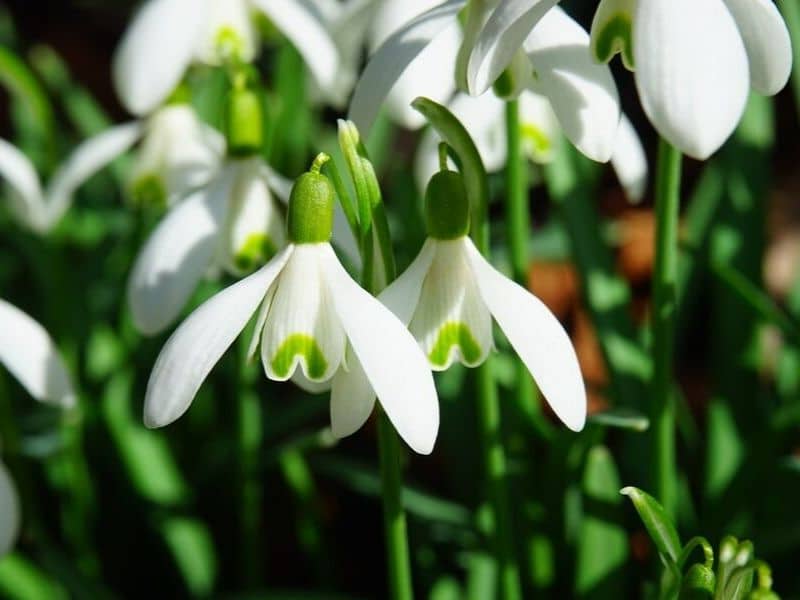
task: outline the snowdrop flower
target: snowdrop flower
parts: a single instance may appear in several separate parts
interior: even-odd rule
[[[576,354],[569,337],[557,319],[539,299],[495,269],[479,252],[469,237],[469,207],[463,180],[460,174],[452,171],[441,171],[432,178],[426,192],[425,206],[428,237],[419,254],[406,271],[380,294],[379,299],[408,327],[427,357],[432,370],[447,370],[456,360],[469,367],[476,367],[484,362],[493,348],[492,320],[497,323],[531,374],[557,416],[573,431],[583,429],[586,416],[586,393]],[[348,400],[354,422],[341,425],[344,430],[358,427],[368,416],[374,402],[374,393],[365,379],[360,375],[357,361],[349,361],[350,371],[342,377],[351,391]],[[334,422],[333,433],[341,435]]]
[[[353,281],[341,265],[329,243],[332,234],[334,195],[332,185],[318,170],[327,157],[321,154],[310,171],[299,178],[292,191],[288,212],[289,245],[261,269],[210,299],[189,316],[170,338],[158,358],[148,384],[145,405],[145,424],[152,428],[166,425],[183,415],[208,373],[255,313],[259,312],[249,353],[253,355],[259,346],[266,377],[278,381],[294,380],[305,387],[332,385],[331,418],[335,422],[351,418],[338,412],[348,408],[351,394],[344,377],[354,361],[373,388],[398,432],[415,451],[429,454],[435,441],[439,419],[437,397],[428,363],[410,333],[390,311]]]
[[[250,62],[258,51],[258,33],[252,18],[254,11],[262,12],[297,47],[318,84],[326,91],[335,86],[338,70],[338,57],[335,45],[306,0],[148,0],[136,15],[121,42],[113,61],[113,80],[119,96],[127,109],[134,114],[147,114],[163,102],[179,83],[190,64],[194,62],[217,65],[231,59]]]
[[[76,399],[67,370],[59,355],[54,343],[42,326],[25,313],[4,300],[0,299],[0,361],[33,397],[40,401],[66,408],[74,407]]]
[[[11,550],[18,535],[20,524],[20,506],[18,496],[14,484],[8,471],[0,460],[0,559]]]
[[[785,23],[772,0],[601,0],[592,25],[592,49],[597,60],[608,61],[619,51],[628,69],[635,69],[635,79],[644,110],[661,135],[687,155],[700,159],[709,157],[727,140],[741,119],[750,88],[763,95],[774,95],[786,85],[791,71],[792,57],[791,41]]]
[[[58,223],[71,205],[75,191],[95,174],[133,146],[137,141],[142,140],[141,149],[134,170],[132,189],[135,195],[166,196],[168,201],[207,181],[218,166],[224,145],[221,136],[209,126],[203,124],[188,105],[171,105],[158,110],[148,119],[114,126],[82,142],[56,171],[44,190],[34,167],[27,157],[11,144],[0,138],[0,172],[10,188],[11,206],[17,218],[24,224],[39,233],[46,233]]]
[[[476,98],[459,93],[449,105],[450,110],[461,122],[473,138],[487,171],[491,173],[502,170],[506,166],[507,150],[504,102],[489,92]],[[547,164],[553,159],[554,151],[561,142],[563,134],[549,99],[525,89],[519,96],[519,105],[523,150],[531,161],[538,164]],[[629,119],[623,114],[621,118],[611,163],[629,199],[635,202],[641,200],[646,190],[648,167],[646,156],[640,140]],[[438,145],[440,140],[435,130],[429,129],[423,136],[416,153],[415,164],[415,178],[420,189],[424,190],[428,181],[439,169]]]
[[[468,23],[458,60],[444,66],[434,60],[426,65],[429,88],[418,91],[429,97],[446,97],[451,88],[457,65],[463,74],[456,78],[472,96],[481,96],[508,67],[515,75],[509,94],[514,95],[527,88],[549,99],[564,135],[586,156],[600,162],[608,161],[613,154],[620,117],[619,101],[615,83],[607,66],[595,64],[589,51],[590,39],[588,33],[551,0],[502,0],[492,12],[488,3],[470,4]],[[370,127],[382,103],[406,69],[425,50],[451,30],[465,1],[449,0],[419,15],[389,37],[373,56],[356,88],[349,113],[363,134]]]

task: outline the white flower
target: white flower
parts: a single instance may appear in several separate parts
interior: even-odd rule
[[[248,61],[254,57],[258,48],[258,32],[252,21],[253,12],[263,12],[300,52],[318,84],[326,91],[335,87],[338,70],[337,49],[324,27],[305,0],[148,0],[135,16],[114,57],[113,78],[119,96],[129,111],[138,115],[149,113],[165,100],[182,79],[186,70],[193,61],[217,65],[228,57]]]
[[[507,157],[507,145],[504,106],[504,102],[488,91],[479,97],[472,97],[465,94],[457,94],[447,106],[471,134],[488,173],[496,172],[505,168]],[[553,160],[554,151],[564,136],[549,99],[526,89],[519,96],[519,105],[521,132],[524,153],[532,162],[545,165]],[[627,117],[622,113],[611,163],[629,199],[635,202],[641,200],[646,189],[648,170],[647,158],[638,135]],[[419,189],[424,190],[432,175],[439,170],[438,144],[440,140],[435,130],[429,129],[423,136],[416,153],[415,162],[415,176]]]
[[[315,391],[328,384],[332,386],[331,415],[333,424],[350,416],[337,413],[349,400],[350,392],[345,380],[356,362],[360,373],[375,390],[382,406],[400,434],[415,451],[428,454],[433,449],[439,422],[438,404],[432,376],[425,357],[402,322],[349,277],[328,243],[333,223],[333,189],[317,172],[302,176],[295,186],[289,208],[289,245],[260,270],[213,297],[189,316],[170,338],[158,358],[148,385],[145,406],[145,423],[151,427],[164,426],[184,414],[208,373],[255,313],[259,312],[250,352],[252,356],[260,344],[262,361],[267,377],[280,382],[290,379]],[[300,195],[310,191],[313,196],[303,207]]]
[[[137,141],[142,140],[141,152],[134,169],[133,188],[141,192],[145,186],[165,194],[169,201],[206,182],[217,169],[225,144],[218,132],[200,121],[188,104],[163,107],[147,119],[114,126],[82,142],[55,172],[44,190],[34,167],[26,156],[10,143],[0,139],[0,174],[9,184],[12,209],[19,220],[37,233],[45,233],[55,226],[71,205],[75,191],[95,174],[133,146]]]
[[[18,496],[10,474],[0,460],[0,559],[11,550],[18,535],[20,523],[20,508]]]
[[[592,27],[593,50],[598,60],[609,61],[616,52],[621,52],[627,67],[634,68],[637,87],[645,112],[660,134],[687,155],[700,159],[709,157],[727,140],[741,119],[750,88],[763,95],[774,95],[786,85],[791,71],[792,57],[791,42],[787,28],[775,4],[770,0],[601,0]]]
[[[203,276],[211,270],[221,268],[238,275],[248,272],[272,256],[285,242],[282,217],[270,190],[277,178],[260,157],[228,158],[209,182],[179,201],[167,214],[152,233],[137,257],[128,282],[128,299],[136,327],[144,334],[151,335],[159,332],[176,319]]]
[[[422,53],[446,36],[459,35],[457,17],[464,1],[450,0],[421,14],[393,33],[373,56],[357,84],[349,114],[363,133],[368,130],[385,98],[389,95],[411,64],[418,80],[425,83],[425,87],[415,84],[414,93],[445,102],[453,89],[454,81],[460,81],[472,96],[481,96],[507,67],[517,74],[514,89],[518,92],[526,87],[549,99],[565,136],[583,153],[594,160],[604,162],[610,159],[614,148],[620,117],[619,101],[615,83],[606,65],[598,65],[591,59],[589,34],[551,0],[501,1],[494,10],[480,3],[471,5],[470,16],[458,60],[452,60],[453,42],[448,42],[446,50],[433,55],[428,62],[422,62]],[[405,103],[414,98],[401,90],[399,95]],[[446,65],[438,61],[443,56],[448,56]]]
[[[35,399],[66,408],[74,406],[76,399],[67,370],[59,355],[54,343],[42,326],[20,310],[6,301],[0,299],[0,361]]]

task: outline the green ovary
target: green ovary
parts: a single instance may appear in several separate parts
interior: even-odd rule
[[[608,62],[616,52],[620,52],[622,56],[624,65],[630,70],[633,70],[635,65],[633,52],[632,33],[632,24],[630,16],[626,14],[616,14],[613,18],[608,21],[599,34],[595,46],[596,58],[603,62]]]
[[[459,348],[464,361],[468,365],[476,365],[481,359],[481,349],[470,330],[464,323],[456,322],[448,322],[440,328],[436,341],[429,355],[429,359],[434,366],[443,367],[447,364],[451,349],[455,346]]]
[[[149,174],[138,177],[133,183],[130,188],[131,198],[135,206],[143,207],[153,207],[162,208],[166,207],[167,195],[165,186],[161,177],[155,174]]]
[[[234,256],[234,262],[237,268],[244,272],[251,271],[273,257],[277,250],[276,246],[268,236],[262,233],[252,233],[246,239]]]
[[[270,364],[275,374],[282,378],[288,378],[295,358],[299,356],[305,359],[307,377],[312,380],[317,380],[323,377],[327,370],[328,364],[326,359],[315,339],[307,334],[293,334],[285,339],[272,359]]]

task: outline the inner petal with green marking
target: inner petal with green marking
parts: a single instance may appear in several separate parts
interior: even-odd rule
[[[272,370],[281,378],[289,378],[293,373],[297,365],[303,360],[305,368],[304,372],[311,381],[323,378],[328,368],[328,364],[322,351],[314,338],[305,334],[292,334],[281,345],[271,361]]]
[[[467,325],[460,322],[447,322],[441,328],[432,349],[429,354],[429,359],[434,366],[444,368],[456,358],[468,366],[476,366],[482,362],[482,355],[481,348]]]
[[[617,13],[613,18],[606,22],[598,31],[595,39],[594,50],[596,58],[602,62],[608,62],[616,53],[620,53],[624,64],[629,70],[633,70],[635,66],[632,39],[632,23],[630,15],[623,13]]]

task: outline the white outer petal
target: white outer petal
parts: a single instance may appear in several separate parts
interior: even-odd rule
[[[735,20],[744,42],[749,61],[751,85],[757,92],[767,95],[777,94],[787,84],[792,68],[792,44],[787,27],[778,9],[772,0],[724,0]]]
[[[208,15],[208,0],[148,0],[137,13],[117,49],[113,61],[112,73],[114,85],[123,104],[132,114],[141,115],[148,113],[164,101],[178,84],[191,61],[194,50]]]
[[[575,351],[568,335],[558,320],[543,303],[529,292],[497,271],[478,251],[471,241],[466,239],[467,251],[480,292],[490,311],[512,346],[528,369],[556,415],[573,431],[579,431],[584,427],[587,407],[585,387]]]
[[[96,173],[130,148],[142,136],[143,126],[139,121],[114,126],[86,140],[76,147],[67,159],[54,174],[46,189],[46,221],[49,228],[56,224],[72,204],[73,195],[78,188]]]
[[[0,559],[11,550],[15,542],[19,532],[20,522],[20,506],[18,496],[10,474],[1,461],[0,463]]]
[[[314,9],[304,0],[251,0],[251,2],[267,15],[270,19],[292,43],[304,59],[310,71],[323,92],[334,94],[340,61],[338,50],[323,25],[314,14]]]
[[[634,47],[637,87],[645,113],[661,135],[685,154],[703,160],[715,152],[733,132],[743,114],[749,91],[749,67],[744,45],[733,17],[722,0],[640,0],[634,24]]]
[[[35,399],[68,408],[75,404],[75,396],[67,370],[53,341],[41,325],[26,314],[6,301],[0,299],[0,361]]]
[[[598,162],[607,162],[613,153],[620,116],[619,98],[614,80],[607,65],[596,64],[590,54],[588,33],[558,6],[549,11],[538,23],[525,42],[525,48],[536,75],[534,89],[549,99],[566,137],[586,156]]]
[[[169,211],[150,236],[137,257],[129,279],[127,294],[136,328],[146,335],[154,335],[169,325],[178,315],[209,266],[218,248],[219,235],[224,217],[231,180],[230,172],[226,172],[207,187],[196,191]]]
[[[456,16],[467,0],[449,0],[442,4],[420,15],[390,36],[371,58],[356,87],[349,111],[348,119],[354,122],[361,133],[362,137],[366,138],[382,104],[399,78],[417,56],[442,32],[455,20]],[[450,79],[449,73],[445,76]]]
[[[638,135],[629,119],[623,114],[620,121],[615,150],[611,160],[612,165],[617,176],[624,189],[629,200],[637,202],[643,198],[647,187],[648,171],[647,157]]]
[[[432,375],[426,358],[402,322],[377,300],[351,279],[329,246],[326,251],[324,275],[330,290],[336,309],[355,355],[359,360],[369,381],[388,416],[400,435],[412,449],[421,454],[429,454],[433,449],[439,425],[439,406]]]
[[[171,336],[158,356],[147,386],[144,414],[145,425],[150,428],[165,426],[179,418],[188,408],[209,372],[246,325],[290,256],[295,247],[289,246],[258,271],[214,296],[194,311]]]
[[[436,251],[436,240],[427,238],[416,258],[412,262],[407,269],[379,294],[378,299],[399,318],[402,323],[407,326],[411,321],[419,300],[423,283],[433,261]]]
[[[515,54],[522,46],[526,38],[548,11],[557,4],[559,0],[501,0],[489,18],[481,31],[469,57],[467,69],[467,78],[468,92],[475,96],[483,94],[495,81],[510,63]]]
[[[13,203],[12,207],[17,215],[26,225],[39,232],[45,232],[44,201],[40,180],[33,164],[20,150],[6,140],[0,139],[0,179],[4,179],[10,187],[13,194]]]
[[[330,413],[332,434],[337,438],[344,438],[358,431],[366,422],[371,414],[374,407],[376,397],[359,360],[352,352],[352,348],[348,348],[347,355],[348,370],[341,367],[332,381],[330,404]]]

